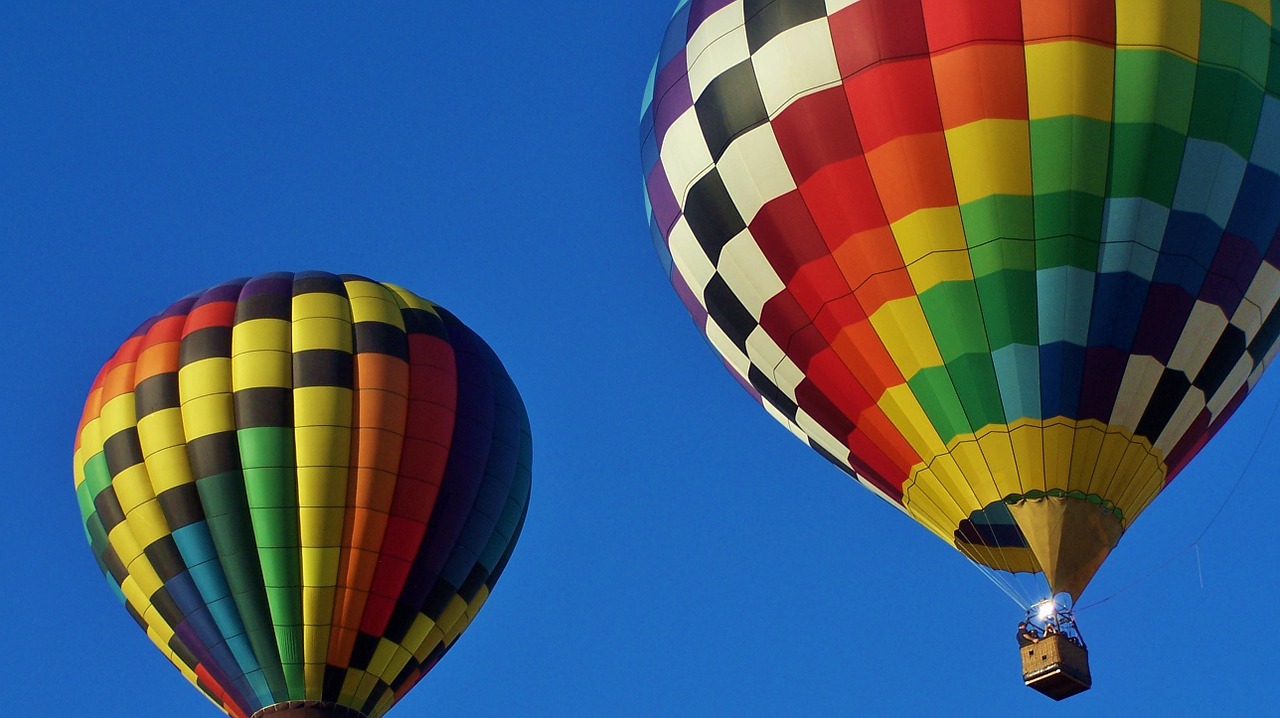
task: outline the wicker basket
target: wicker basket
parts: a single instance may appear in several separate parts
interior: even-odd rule
[[[1024,683],[1057,701],[1090,689],[1091,683],[1087,649],[1062,635],[1053,635],[1021,648]]]

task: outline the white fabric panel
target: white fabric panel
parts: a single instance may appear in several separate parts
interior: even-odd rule
[[[689,80],[692,96],[696,100],[713,80],[730,68],[748,59],[750,55],[745,27],[743,23],[743,9],[741,4],[734,3],[712,15],[696,32],[687,45],[687,61],[689,65]]]
[[[740,233],[722,247],[717,270],[737,298],[758,322],[764,305],[770,299],[785,289],[785,285],[763,254],[748,228]]]
[[[749,224],[766,203],[797,188],[780,148],[771,124],[766,123],[740,136],[731,143],[717,164],[717,169],[728,192],[743,219]]]
[[[1255,336],[1265,318],[1273,308],[1280,295],[1280,271],[1264,261],[1245,294],[1244,300],[1240,304],[1230,322],[1243,329],[1250,339]]]
[[[676,269],[705,308],[705,301],[701,295],[716,272],[716,268],[696,240],[692,230],[685,217],[681,215],[669,234],[668,245],[672,259]]]
[[[1218,416],[1243,385],[1249,381],[1254,369],[1253,358],[1246,353],[1240,359],[1215,393],[1207,403],[1209,410],[1214,417]]]
[[[1183,372],[1193,380],[1229,324],[1220,307],[1206,302],[1197,301],[1178,340],[1169,362],[1169,367]]]
[[[774,117],[797,97],[824,88],[839,84],[841,80],[828,20],[822,18],[796,26],[780,34],[758,49],[751,59],[765,106],[770,117]]]
[[[687,197],[688,190],[694,182],[712,168],[713,161],[696,114],[692,107],[673,122],[666,134],[660,152],[661,161],[679,206],[683,207]]]
[[[1132,355],[1129,359],[1116,400],[1109,423],[1123,426],[1131,431],[1135,431],[1164,370],[1164,365],[1149,355]]]

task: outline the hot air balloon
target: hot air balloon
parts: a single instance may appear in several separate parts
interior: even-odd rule
[[[769,413],[823,456],[1013,589],[1015,575],[1043,574],[1049,596],[1013,594],[1028,610],[1044,598],[1069,611],[1126,529],[1232,415],[1275,355],[1280,289],[1280,58],[1273,28],[1278,5],[1270,0],[684,0],[670,23],[645,94],[640,132],[646,202],[655,246],[681,300],[729,370]]]
[[[75,488],[93,554],[127,611],[172,663],[224,712],[235,717],[372,718],[382,715],[434,666],[476,616],[508,561],[524,522],[530,489],[531,439],[524,404],[500,361],[482,340],[446,310],[399,287],[356,276],[307,272],[233,280],[182,299],[140,325],[103,366],[90,390],[74,447]]]

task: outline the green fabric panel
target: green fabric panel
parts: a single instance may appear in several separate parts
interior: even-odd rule
[[[1035,210],[1038,236],[1044,236],[1039,230],[1041,209],[1040,196],[1071,191],[1102,196],[1106,195],[1106,171],[1110,140],[1110,123],[1079,116],[1065,116],[1030,121],[1033,185],[1035,197]]]
[[[295,524],[296,518],[297,497],[295,471],[292,467],[283,468],[269,467],[267,468],[246,468],[244,472],[247,497],[250,507],[289,507],[295,511]]]
[[[1185,131],[1190,119],[1191,99],[1195,89],[1196,65],[1184,57],[1162,50],[1146,48],[1117,49],[1115,65],[1115,101],[1112,120],[1117,123],[1155,123],[1177,131]]]
[[[197,480],[197,488],[214,544],[237,609],[243,622],[250,644],[276,700],[287,700],[289,696],[267,600],[249,513],[243,478],[239,472],[226,472]]]
[[[922,308],[944,362],[969,353],[989,353],[985,335],[983,320],[976,287],[973,281],[946,281],[934,286],[919,295]]]
[[[76,494],[77,502],[82,518],[86,520],[97,510],[93,503],[93,498],[90,494],[90,489],[89,482],[86,478],[80,485],[76,487]]]
[[[242,466],[246,469],[260,467],[294,467],[296,459],[292,427],[254,427],[237,429],[237,438]],[[291,503],[296,505],[296,498]]]
[[[290,699],[305,699],[303,658],[302,583],[300,553],[300,535],[293,427],[252,427],[237,430],[237,436],[243,469],[246,494],[269,610]]]
[[[1113,159],[1111,165],[1111,197],[1141,197],[1166,207],[1171,207],[1176,190],[1185,144],[1185,136],[1159,124],[1118,124],[1113,125]]]
[[[111,476],[106,462],[105,453],[99,452],[88,459],[84,465],[85,482],[83,482],[88,488],[90,501],[111,483]]]
[[[1013,195],[991,195],[981,199],[961,205],[960,210],[967,243],[971,249],[997,239],[1030,239],[1034,237],[1034,227],[1032,197]]]
[[[1198,70],[1195,96],[1188,136],[1218,142],[1226,145],[1245,159],[1250,156],[1264,94],[1262,89],[1238,71],[1209,66],[1202,63]]]
[[[1198,56],[1200,63],[1205,64],[1238,68],[1259,86],[1266,82],[1270,51],[1271,28],[1265,21],[1239,5],[1218,0],[1205,0],[1202,6],[1202,16],[1200,46]]]
[[[970,248],[970,260],[974,276],[979,279],[989,274],[1010,270],[1035,271],[1035,241],[1023,239],[1000,239]]]
[[[976,430],[992,424],[1006,424],[1006,420],[991,355],[987,353],[965,355],[947,363],[946,367],[949,372],[971,427]]]
[[[1086,239],[1075,236],[1051,236],[1039,240],[1036,244],[1037,270],[1065,266],[1072,266],[1089,271],[1096,271],[1100,244],[1096,239]]]
[[[968,420],[950,376],[945,366],[925,368],[907,381],[908,385],[943,442],[949,442],[958,435],[972,433]]]
[[[987,340],[991,351],[1012,344],[1036,345],[1038,341],[1036,276],[1033,270],[1006,270],[985,275],[975,280],[985,324]]]

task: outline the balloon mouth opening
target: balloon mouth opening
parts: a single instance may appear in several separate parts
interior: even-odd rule
[[[324,701],[286,701],[265,707],[252,714],[251,718],[368,718],[364,713],[348,706]]]

